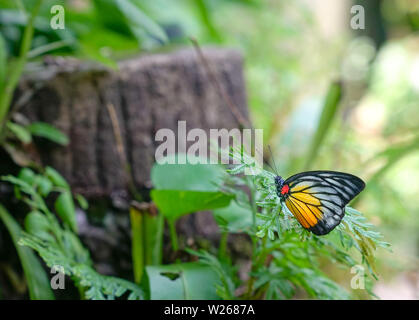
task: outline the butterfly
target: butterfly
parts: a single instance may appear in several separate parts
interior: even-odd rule
[[[275,178],[276,192],[280,199],[303,227],[308,230],[317,235],[326,235],[336,227],[341,221],[345,213],[345,206],[365,188],[365,183],[359,178],[351,174],[333,171],[309,171],[296,174],[284,180],[281,176],[277,175]]]

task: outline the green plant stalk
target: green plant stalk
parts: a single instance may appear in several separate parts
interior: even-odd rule
[[[161,213],[156,216],[148,212],[147,211],[144,215],[143,232],[145,236],[144,242],[145,260],[145,265],[158,265],[162,263],[163,238],[164,224],[164,217]]]
[[[6,83],[3,91],[0,97],[0,115],[1,131],[4,127],[4,120],[9,110],[14,91],[18,83],[23,71],[25,65],[27,60],[27,55],[30,49],[34,31],[33,25],[42,3],[42,0],[37,0],[32,11],[23,35],[19,56],[14,67],[11,71],[10,75]]]
[[[330,85],[325,101],[319,121],[318,126],[314,135],[307,155],[306,160],[304,167],[305,170],[308,170],[314,161],[318,154],[319,149],[331,126],[333,119],[336,114],[342,95],[342,84],[339,82],[335,82]]]
[[[252,265],[251,270],[253,271],[258,270],[264,261],[264,256],[263,254],[265,250],[267,237],[266,234],[262,239],[262,246],[259,257],[256,255],[257,247],[259,239],[256,235],[251,236],[252,240]],[[254,232],[256,233],[257,226],[256,225],[257,205],[255,200],[256,198],[255,190],[255,186],[253,182],[249,177],[246,177],[247,183],[249,187],[250,191],[249,201],[251,205],[252,213],[252,221]],[[252,275],[249,280],[247,290],[244,296],[248,299],[250,299],[252,295],[254,283],[257,279]]]
[[[130,214],[132,237],[132,256],[133,264],[134,280],[138,285],[141,281],[144,271],[145,264],[144,261],[144,245],[143,218],[143,214],[132,206],[130,209]]]
[[[202,21],[206,27],[209,34],[212,38],[219,42],[221,41],[221,37],[219,33],[215,27],[212,21],[210,11],[209,11],[205,0],[196,0],[194,1],[193,1],[197,7],[197,10],[199,15],[202,20]]]
[[[170,236],[172,247],[172,248],[175,252],[178,251],[179,247],[178,246],[178,240],[175,223],[176,223],[176,220],[172,219],[168,219],[169,230],[170,232]]]
[[[262,267],[268,254],[269,253],[265,251],[267,239],[267,235],[265,235],[262,239],[261,247],[260,252],[258,256],[255,255],[252,259],[252,266],[251,270],[252,272],[256,271],[261,267]],[[249,280],[247,290],[245,295],[246,299],[252,299],[253,288],[256,280],[255,276],[251,276]]]
[[[227,255],[227,248],[228,232],[227,230],[223,230],[221,236],[220,242],[218,255],[220,260],[224,259]]]

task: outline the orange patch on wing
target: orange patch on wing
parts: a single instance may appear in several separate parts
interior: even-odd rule
[[[291,192],[300,192],[301,190],[310,187],[307,185],[299,185],[301,186],[293,187],[291,188]]]
[[[299,202],[297,202],[299,206],[302,210],[302,213],[306,219],[312,227],[316,225],[317,223],[317,219],[310,210],[307,206],[307,205],[302,202],[301,202],[297,200]]]
[[[291,198],[287,198],[285,202],[285,203],[287,207],[294,216],[304,228],[308,229],[310,226],[308,223],[301,214],[297,207],[294,204],[290,199]]]
[[[315,215],[318,220],[321,220],[323,216],[323,215],[319,208],[311,205],[307,205],[310,209]]]
[[[318,222],[318,220],[316,216],[312,213],[307,205],[299,200],[288,198],[286,201],[286,205],[304,228],[308,229],[307,228],[315,226]]]
[[[321,203],[319,199],[309,193],[299,192],[295,192],[293,189],[291,192],[293,197],[305,203],[313,205],[321,205]]]

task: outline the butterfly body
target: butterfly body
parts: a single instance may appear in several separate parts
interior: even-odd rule
[[[285,180],[279,176],[275,176],[275,182],[277,194],[280,199],[303,227],[317,235],[323,235],[327,234],[337,226],[341,221],[345,213],[345,206],[357,195],[364,189],[365,183],[359,178],[353,175],[345,173],[333,171],[309,171],[297,174],[290,177]]]
[[[283,202],[288,197],[289,193],[289,186],[286,184],[284,184],[285,180],[280,176],[276,176],[275,179],[275,183],[277,191],[277,194],[281,199]]]

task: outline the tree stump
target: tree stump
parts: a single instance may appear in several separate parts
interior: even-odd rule
[[[138,189],[150,188],[150,170],[154,162],[155,150],[160,142],[155,142],[155,133],[161,128],[172,129],[176,134],[178,121],[186,120],[187,130],[194,128],[208,129],[237,128],[239,124],[211,78],[205,65],[193,49],[184,49],[174,53],[147,55],[121,62],[118,71],[71,61],[48,64],[44,70],[26,78],[20,88],[24,90],[33,90],[34,95],[22,109],[22,113],[29,117],[31,121],[44,121],[52,124],[67,134],[71,142],[66,148],[49,145],[41,154],[43,163],[54,167],[67,179],[74,190],[86,196],[96,196],[109,195],[113,192],[127,188],[127,173],[121,161],[121,150],[123,150],[122,158],[130,165],[133,183]],[[219,84],[225,91],[246,120],[248,115],[241,56],[236,50],[207,48],[203,50],[203,54]]]

